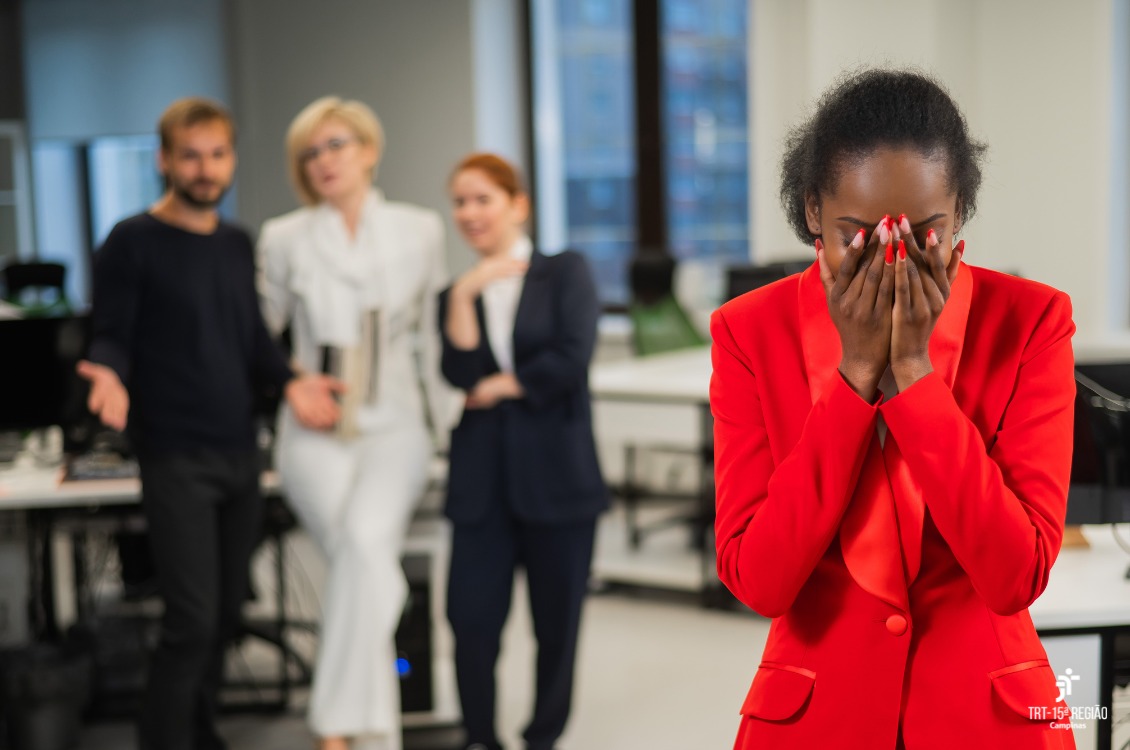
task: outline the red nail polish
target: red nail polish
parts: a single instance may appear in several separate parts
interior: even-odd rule
[[[893,252],[893,246],[891,243],[887,243],[885,250],[885,263],[889,264],[893,263],[894,259]]]
[[[820,238],[817,238],[814,243],[816,252],[819,254],[823,249],[823,244]]]
[[[898,243],[898,256],[900,260],[905,260],[907,256],[906,251],[906,246],[904,240],[900,239]]]
[[[965,242],[964,240],[960,240],[954,249],[956,253],[963,254],[964,252]]]
[[[891,230],[893,226],[893,221],[890,215],[885,215],[882,221],[882,223],[886,226],[888,230]]]
[[[906,219],[906,215],[904,214],[900,214],[898,218],[898,223],[901,227],[902,222]]]
[[[927,244],[930,245],[931,241],[936,242],[936,231],[932,228],[927,231]]]

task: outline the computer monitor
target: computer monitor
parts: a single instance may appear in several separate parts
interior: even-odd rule
[[[1081,368],[1076,371],[1076,393],[1071,476],[1068,495],[1067,524],[1101,524],[1130,522],[1130,402],[1091,377],[1095,370]],[[1117,371],[1101,369],[1096,373],[1110,384],[1118,384],[1110,377]]]
[[[745,293],[803,271],[811,265],[812,261],[807,259],[799,259],[759,265],[730,266],[727,270],[727,282],[726,299],[731,300]]]
[[[0,369],[0,430],[28,430],[57,425],[66,425],[83,416],[84,387],[81,380],[75,373],[75,365],[85,355],[89,334],[88,316],[66,316],[0,320],[0,348],[4,361]]]

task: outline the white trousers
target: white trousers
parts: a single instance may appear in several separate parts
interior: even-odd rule
[[[371,750],[401,750],[399,677],[396,672],[394,637],[408,592],[400,561],[403,542],[412,512],[426,485],[432,445],[424,425],[412,424],[343,442],[332,435],[304,430],[288,412],[282,418],[276,462],[287,498],[299,519],[327,556],[329,567],[323,602],[321,636],[308,717],[311,730],[319,737],[342,736],[355,738],[355,746]]]

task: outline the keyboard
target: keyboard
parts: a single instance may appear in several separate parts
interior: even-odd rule
[[[124,479],[139,477],[139,469],[136,460],[131,458],[125,458],[115,452],[81,454],[68,458],[64,481],[72,481],[106,479]]]

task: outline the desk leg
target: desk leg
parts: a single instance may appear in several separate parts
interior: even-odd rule
[[[713,419],[708,402],[700,406],[699,486],[697,496],[697,509],[694,521],[694,544],[699,553],[702,567],[701,603],[705,607],[721,607],[723,600],[723,593],[717,578],[714,561],[715,553],[711,535],[715,510]]]
[[[51,541],[53,536],[53,519],[50,509],[33,509],[27,511],[29,567],[31,578],[28,619],[32,636],[36,641],[57,640],[59,635],[55,602],[55,583],[54,564]]]
[[[1115,685],[1113,665],[1115,660],[1115,631],[1111,629],[1105,629],[1100,632],[1100,677],[1099,694],[1109,713],[1104,718],[1100,717],[1097,721],[1097,735],[1096,746],[1097,750],[1112,750],[1113,738],[1114,689]]]
[[[84,526],[82,530],[76,530],[71,534],[73,579],[75,610],[75,622],[80,623],[89,621],[95,614],[94,603],[87,568],[87,543],[89,538]]]

